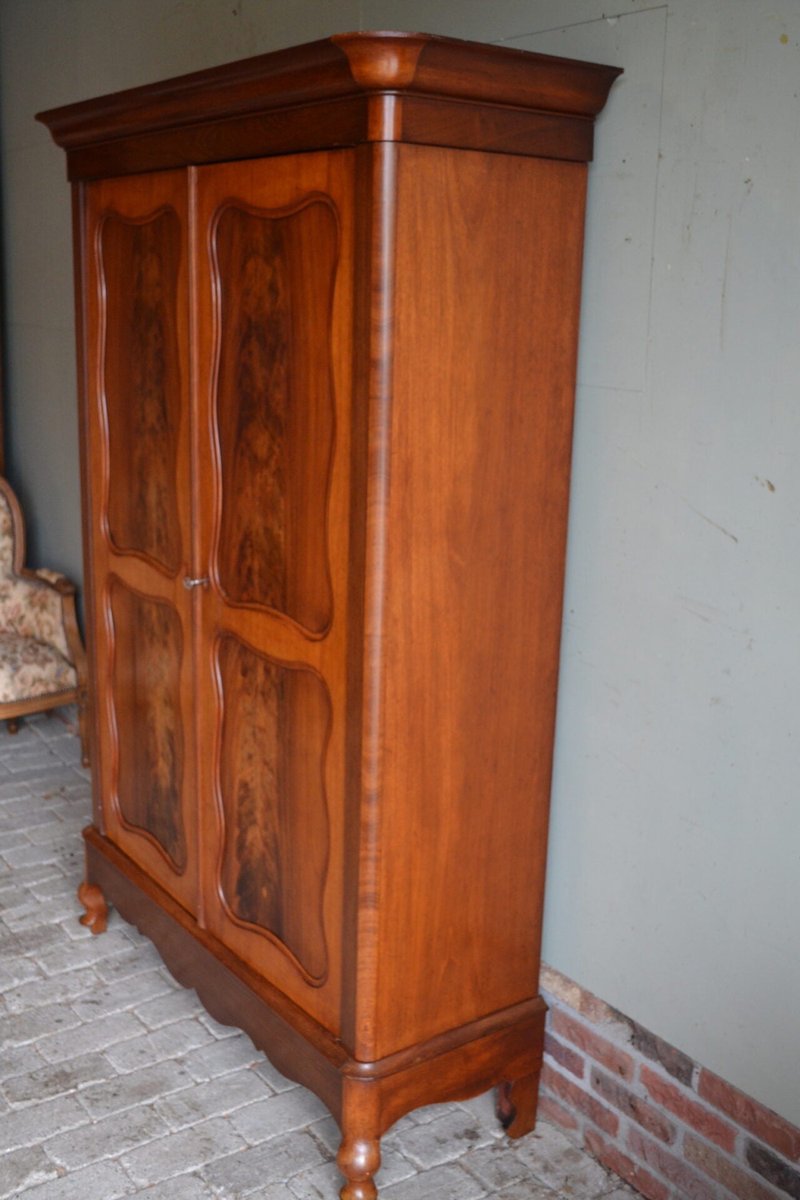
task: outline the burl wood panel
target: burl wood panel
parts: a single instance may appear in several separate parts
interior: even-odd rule
[[[148,835],[158,844],[175,872],[183,872],[187,859],[187,843],[181,808],[186,734],[181,717],[180,690],[184,646],[180,619],[170,604],[136,592],[114,576],[109,584],[109,604],[113,629],[111,691],[113,710],[112,736],[118,761],[116,799],[121,817],[127,825]]]
[[[375,973],[375,1034],[362,1048],[376,1058],[537,995],[539,943],[559,645],[579,296],[585,167],[579,164],[404,146],[398,149],[394,334],[383,641],[383,774],[380,859],[374,875],[379,908]]]
[[[326,523],[334,429],[331,356],[331,320],[339,241],[336,211],[328,199],[310,198],[289,212],[269,213],[229,204],[217,216],[212,238],[219,335],[217,418],[221,462],[222,510],[217,555],[219,582],[227,598],[235,603],[262,606],[284,613],[313,634],[323,633],[331,621],[332,596],[326,537]]]
[[[98,243],[100,278],[103,370],[102,377],[106,415],[109,459],[114,465],[107,503],[108,531],[115,550],[139,553],[173,575],[182,563],[182,543],[176,487],[182,399],[181,365],[178,336],[178,290],[182,236],[179,215],[169,206],[141,219],[135,221],[109,211],[101,221]]]
[[[221,637],[217,651],[221,698],[222,720],[219,785],[224,825],[221,876],[222,893],[233,918],[272,934],[290,950],[311,982],[324,980],[329,960],[323,920],[323,903],[330,844],[330,821],[325,786],[325,760],[331,724],[331,702],[324,682],[311,670],[282,665],[256,652],[232,635]]]

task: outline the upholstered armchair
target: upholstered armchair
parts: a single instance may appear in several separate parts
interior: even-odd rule
[[[85,654],[76,619],[74,586],[63,575],[47,570],[31,570],[24,567],[25,544],[24,521],[17,498],[6,480],[0,477],[0,720],[5,719],[10,733],[16,732],[20,716],[73,703],[77,704],[83,763],[88,763],[86,707],[87,686]]]

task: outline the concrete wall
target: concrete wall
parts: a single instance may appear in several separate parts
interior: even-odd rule
[[[626,69],[599,124],[590,196],[571,530],[545,948],[551,964],[796,1124],[800,1124],[796,1065],[800,1058],[800,805],[797,800],[800,643],[797,637],[800,479],[798,190],[800,186],[800,10],[794,0],[671,0],[663,5],[634,0],[330,0],[4,0],[0,12],[9,473],[21,493],[32,526],[34,559],[80,573],[69,211],[62,156],[31,118],[36,110],[350,28],[414,28],[614,63]]]

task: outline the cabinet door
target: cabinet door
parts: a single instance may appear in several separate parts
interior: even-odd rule
[[[347,636],[353,223],[353,155],[342,151],[203,168],[197,176],[198,440],[202,556],[210,582],[202,595],[198,672],[204,769],[201,781],[205,921],[217,936],[333,1030],[339,1023]]]
[[[94,767],[103,831],[188,909],[195,909],[197,886],[194,807],[190,603],[183,581],[191,567],[189,499],[188,210],[185,173],[173,172],[89,184],[84,207],[86,357],[84,482],[96,738]]]

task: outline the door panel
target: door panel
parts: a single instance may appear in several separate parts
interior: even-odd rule
[[[109,603],[112,626],[111,691],[116,730],[117,776],[117,801],[121,819],[130,829],[149,835],[177,874],[184,872],[188,861],[186,833],[181,803],[186,758],[184,726],[181,719],[180,682],[184,653],[181,623],[171,604],[142,595],[112,575],[109,582]]]
[[[254,651],[228,633],[218,641],[218,662],[222,724],[219,779],[223,807],[222,896],[231,920],[276,937],[294,955],[303,974],[318,984],[328,972],[328,957],[321,913],[330,841],[330,824],[324,769],[331,722],[331,706],[327,687],[317,674],[308,668],[288,667]]]
[[[177,321],[180,301],[181,222],[174,208],[166,206],[138,221],[107,210],[98,228],[99,269],[104,297],[104,362],[103,381],[109,455],[113,465],[113,486],[109,487],[107,511],[110,542],[118,553],[138,553],[171,575],[178,571],[182,560],[182,540],[176,491],[182,395]]]
[[[171,172],[87,185],[84,214],[88,263],[84,288],[89,363],[96,364],[86,380],[86,514],[91,659],[97,680],[95,770],[104,832],[192,912],[196,910],[197,883],[192,711],[191,599],[182,582],[191,567],[188,305],[188,196],[185,173]]]
[[[334,1032],[340,1025],[345,737],[349,529],[350,406],[352,364],[354,155],[348,150],[202,168],[197,173],[197,350],[199,474],[204,480],[200,501],[200,556],[210,581],[200,604],[202,627],[197,663],[202,744],[208,769],[202,771],[203,892],[207,925],[220,939]]]
[[[213,266],[220,326],[216,414],[220,454],[222,507],[219,538],[215,553],[219,582],[227,599],[235,603],[261,605],[280,611],[315,635],[324,631],[330,622],[332,600],[325,525],[334,426],[330,359],[332,294],[336,276],[338,237],[336,211],[326,198],[312,198],[284,213],[247,210],[231,202],[216,217],[212,233]]]

